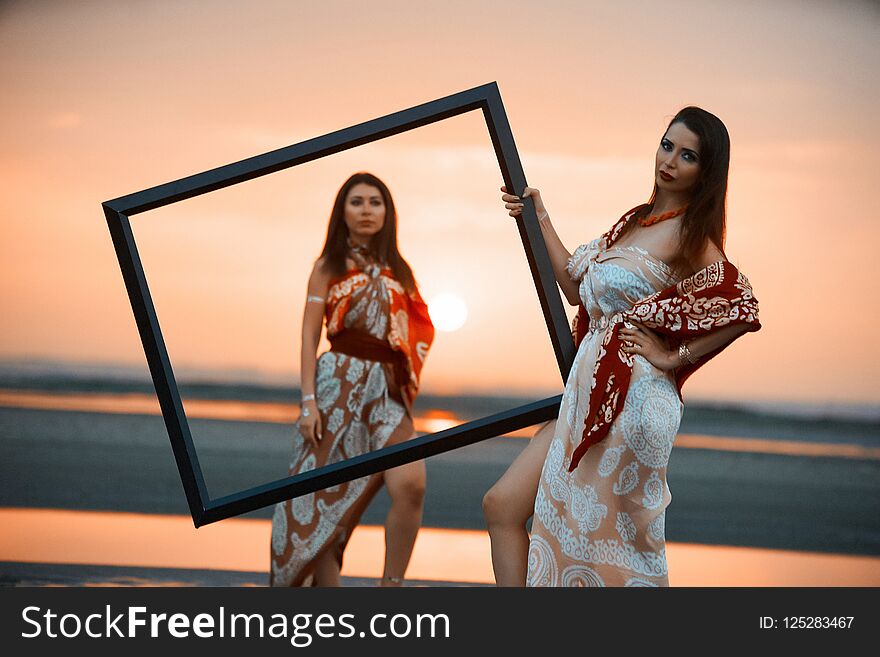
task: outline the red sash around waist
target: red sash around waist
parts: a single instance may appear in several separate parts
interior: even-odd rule
[[[395,381],[389,383],[389,387],[396,398],[401,398],[402,394],[400,389],[408,383],[409,379],[404,356],[401,352],[392,348],[388,342],[374,337],[360,331],[352,330],[344,330],[337,334],[329,337],[331,351],[348,355],[356,358],[389,364],[393,365]]]

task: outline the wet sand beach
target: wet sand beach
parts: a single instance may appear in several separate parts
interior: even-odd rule
[[[73,400],[55,392],[23,409],[22,391],[0,391],[0,516],[7,536],[10,522],[23,523],[15,541],[6,538],[0,548],[0,570],[5,584],[48,583],[86,585],[114,585],[137,582],[195,585],[264,585],[263,567],[268,563],[269,508],[197,530],[193,529],[161,416],[142,409],[111,412]],[[805,423],[799,436],[792,421],[741,426],[722,413],[724,435],[713,435],[712,412],[701,418],[699,410],[686,417],[669,466],[669,484],[673,497],[667,520],[671,584],[682,586],[705,585],[880,585],[880,462],[875,423]],[[491,583],[491,567],[481,508],[482,496],[526,444],[525,439],[500,437],[427,459],[428,483],[424,521],[409,575],[416,582]],[[214,420],[209,411],[191,414],[190,425],[211,495],[218,496],[286,476],[290,428],[270,407],[244,406],[241,415],[215,405]],[[383,490],[369,507],[346,555],[346,584],[370,586],[382,560],[381,526],[389,503]],[[125,560],[125,546],[102,552],[92,538],[96,532],[118,540],[129,534],[139,544],[151,541],[172,560],[160,563],[142,556]],[[208,540],[234,527],[247,527],[237,552],[218,563],[214,553],[182,564],[185,551],[222,552],[229,539]],[[456,558],[439,569],[425,566],[452,545],[465,546]],[[422,422],[447,418],[450,413],[422,413]]]

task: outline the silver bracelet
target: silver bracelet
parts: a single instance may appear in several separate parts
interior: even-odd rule
[[[308,394],[302,395],[301,403],[302,403],[315,400],[315,395],[310,393],[311,394]]]
[[[307,298],[307,303],[310,302],[321,303],[325,303],[325,299],[323,297],[312,295],[308,295]]]
[[[690,351],[688,345],[684,342],[682,342],[679,347],[678,352],[679,358],[681,363],[687,362],[691,364],[695,364],[698,358],[693,355]]]

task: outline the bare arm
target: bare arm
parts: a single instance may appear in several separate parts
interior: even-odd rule
[[[580,301],[578,283],[572,280],[567,271],[567,266],[571,254],[563,244],[551,223],[549,215],[541,198],[539,190],[527,186],[524,192],[524,197],[529,197],[533,199],[541,230],[550,258],[555,277],[567,301],[572,305],[578,305]],[[520,198],[506,193],[506,187],[501,187],[502,197],[511,216],[517,216],[521,214],[523,205]]]
[[[678,349],[670,350],[666,338],[637,321],[632,323],[636,326],[631,329],[624,327],[620,328],[620,335],[624,343],[623,350],[629,353],[641,355],[658,368],[664,371],[675,369],[684,363],[679,354]],[[748,325],[738,324],[720,328],[686,342],[692,358],[696,361],[718,348],[732,341],[748,331]]]
[[[305,438],[316,443],[321,437],[320,417],[314,397],[316,390],[316,371],[317,351],[322,332],[324,312],[329,285],[330,277],[323,269],[320,259],[314,266],[308,282],[307,300],[303,315],[301,349],[301,389],[303,397],[311,396],[310,400],[303,402],[303,408],[308,410],[308,416],[304,414],[301,423],[302,432]]]
[[[742,324],[738,324],[717,329],[705,335],[693,339],[687,342],[687,345],[693,358],[698,359],[720,347],[732,341],[749,330],[748,325]],[[674,365],[677,367],[680,363],[677,351],[674,354]]]

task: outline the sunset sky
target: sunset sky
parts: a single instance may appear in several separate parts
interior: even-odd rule
[[[721,117],[732,140],[727,255],[749,277],[760,304],[762,331],[744,336],[687,383],[685,398],[880,403],[877,290],[880,282],[880,211],[876,202],[880,93],[880,8],[869,2],[544,2],[314,2],[176,1],[161,2],[8,2],[0,5],[0,168],[0,361],[38,359],[147,367],[101,206],[103,201],[301,141],[482,84],[497,80],[530,185],[540,188],[560,236],[570,251],[608,229],[627,210],[649,198],[657,142],[677,109],[695,103]],[[343,179],[356,170],[370,170],[387,182],[397,203],[401,252],[411,263],[425,298],[452,293],[465,301],[470,315],[462,330],[439,334],[423,374],[424,390],[555,394],[562,385],[517,232],[500,201],[501,177],[481,115],[471,114],[131,218],[169,354],[175,368],[254,371],[278,381],[298,382],[300,325],[308,273],[322,246],[333,198]]]

